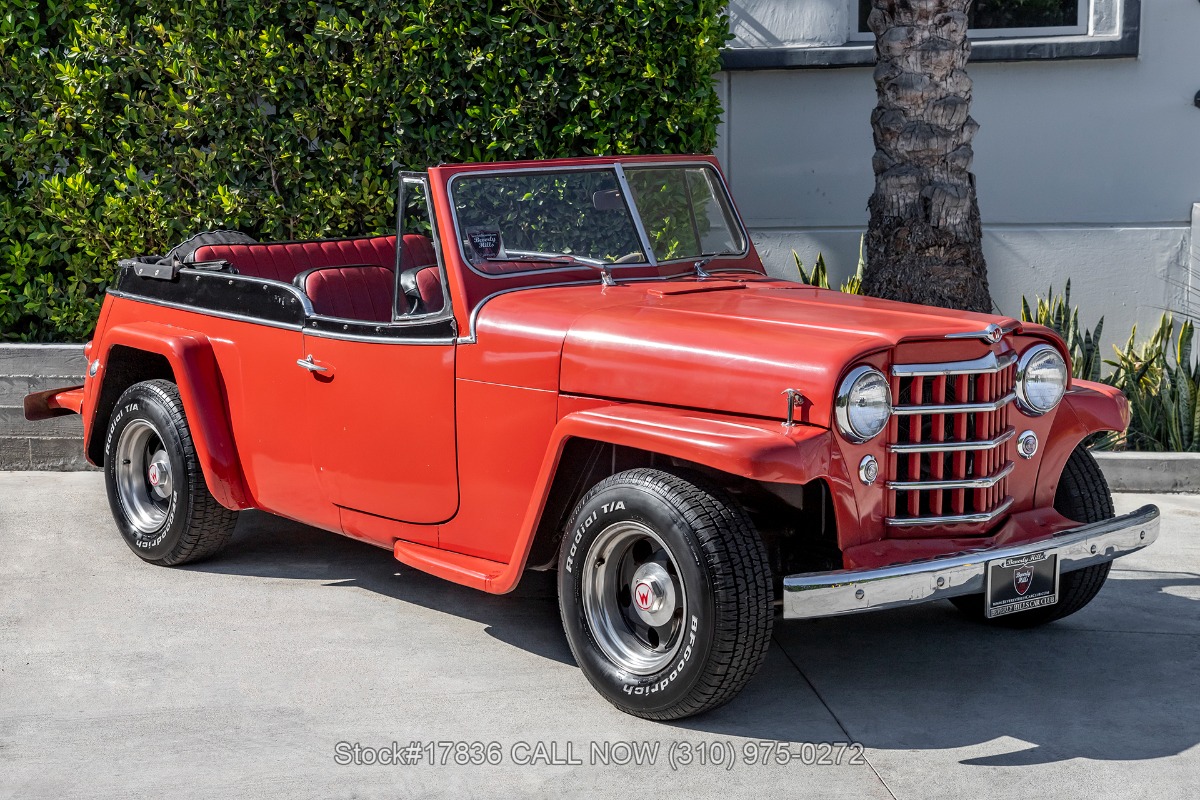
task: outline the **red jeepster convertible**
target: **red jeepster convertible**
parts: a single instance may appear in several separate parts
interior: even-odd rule
[[[507,593],[527,569],[558,569],[562,623],[586,678],[613,704],[638,716],[669,720],[712,708],[733,698],[764,661],[778,604],[785,619],[836,615],[944,599],[990,625],[1032,626],[1073,614],[1097,595],[1114,559],[1155,541],[1159,512],[1152,506],[1115,518],[1106,482],[1083,444],[1092,433],[1126,428],[1128,404],[1110,387],[1071,379],[1063,342],[1047,328],[1010,319],[856,297],[768,277],[736,211],[714,158],[621,157],[446,166],[401,176],[397,235],[263,244],[226,232],[201,234],[163,257],[126,260],[103,305],[84,385],[27,397],[28,417],[82,413],[87,457],[105,470],[109,499],[120,533],[136,554],[154,564],[175,565],[214,555],[229,541],[239,509],[260,509],[384,547],[403,563],[486,592]]]

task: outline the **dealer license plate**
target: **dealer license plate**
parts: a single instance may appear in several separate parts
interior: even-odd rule
[[[1058,601],[1059,581],[1058,554],[1040,552],[991,561],[987,565],[986,592],[986,614],[989,619],[1054,604]]]

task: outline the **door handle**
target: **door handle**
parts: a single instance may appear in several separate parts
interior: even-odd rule
[[[321,373],[328,372],[330,368],[327,366],[320,365],[314,362],[313,357],[310,355],[303,359],[298,359],[296,364],[312,372],[317,372]]]

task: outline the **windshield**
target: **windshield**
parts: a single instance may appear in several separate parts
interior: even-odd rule
[[[463,173],[455,178],[451,191],[463,256],[480,272],[495,274],[579,265],[637,265],[726,254],[739,255],[745,251],[745,237],[732,212],[722,183],[711,166],[690,165],[625,168],[631,198],[624,197],[615,169],[543,171],[529,170],[484,174]],[[647,254],[634,217],[641,221],[652,254]]]

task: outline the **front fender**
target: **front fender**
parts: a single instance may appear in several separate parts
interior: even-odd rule
[[[806,424],[788,428],[777,422],[635,404],[621,404],[576,411],[563,415],[554,429],[510,561],[494,575],[481,575],[469,583],[490,592],[503,593],[514,588],[525,567],[566,442],[579,438],[645,450],[694,463],[756,481],[802,484],[821,477],[837,483],[848,482],[830,431]],[[843,510],[848,519],[856,513],[853,508],[839,509],[839,524]]]
[[[105,331],[100,356],[100,367],[82,412],[87,423],[89,452],[93,437],[107,435],[107,429],[97,429],[95,422],[113,348],[119,346],[164,356],[173,371],[207,487],[221,506],[234,510],[253,507],[232,436],[219,368],[207,336],[197,332],[155,323],[135,323],[116,326]]]
[[[1121,391],[1109,385],[1081,380],[1073,380],[1071,389],[1065,396],[1056,414],[1039,470],[1035,502],[1035,508],[1052,507],[1063,468],[1070,455],[1083,440],[1094,433],[1107,431],[1124,432],[1130,423],[1130,406]]]
[[[834,449],[829,430],[801,424],[787,429],[782,423],[635,404],[624,404],[579,411],[565,415],[555,428],[551,443],[560,445],[570,438],[584,438],[663,454],[757,481],[803,483],[828,474]]]

